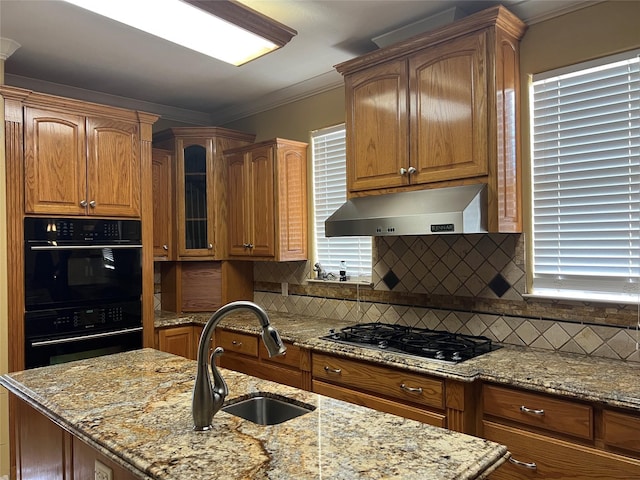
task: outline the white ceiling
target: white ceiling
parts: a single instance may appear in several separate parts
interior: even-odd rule
[[[499,2],[473,0],[241,0],[245,4],[296,30],[298,34],[284,48],[240,67],[235,67],[90,13],[59,0],[0,0],[0,36],[17,41],[21,46],[5,63],[5,83],[45,92],[158,113],[171,120],[206,125],[219,125],[308,95],[339,86],[343,79],[332,66],[377,48],[371,39],[377,36],[456,6],[470,14]],[[529,24],[596,2],[581,0],[503,0],[503,4]]]

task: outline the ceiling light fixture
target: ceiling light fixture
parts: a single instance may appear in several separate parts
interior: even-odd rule
[[[108,0],[64,0],[70,3],[193,50],[237,66],[241,65],[284,46],[298,32],[252,9],[233,0]]]

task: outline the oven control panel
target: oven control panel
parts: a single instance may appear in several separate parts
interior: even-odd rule
[[[39,338],[64,335],[68,334],[85,333],[141,326],[141,302],[118,302],[120,303],[92,308],[68,308],[29,312],[25,313],[25,337],[32,338]]]
[[[30,242],[38,241],[53,242],[73,242],[77,244],[104,242],[132,242],[139,243],[141,239],[141,225],[139,220],[132,220],[92,219],[39,217],[26,217],[25,222],[25,241]]]

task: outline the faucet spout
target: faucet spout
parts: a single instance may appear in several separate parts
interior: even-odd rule
[[[217,324],[227,315],[238,310],[247,310],[255,314],[259,321],[262,328],[262,339],[270,356],[283,355],[286,349],[276,329],[270,325],[269,317],[263,309],[255,303],[247,301],[238,301],[227,304],[216,311],[210,318],[204,328],[199,341],[196,378],[193,392],[192,405],[192,413],[194,424],[194,430],[203,431],[211,429],[213,416],[220,410],[228,393],[228,388],[223,378],[215,365],[215,358],[223,354],[223,349],[219,346],[209,355],[211,341]]]

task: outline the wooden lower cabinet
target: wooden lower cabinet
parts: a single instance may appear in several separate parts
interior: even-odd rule
[[[162,351],[170,353],[194,360],[197,358],[197,352],[200,335],[203,327],[190,325],[188,326],[170,327],[157,330],[157,348]]]
[[[408,371],[321,353],[312,353],[312,388],[314,392],[390,413],[421,421],[433,425],[467,433],[475,433],[476,427],[474,396],[475,387],[472,383],[465,384]]]
[[[15,450],[16,480],[82,480],[104,478],[96,475],[96,468],[107,469],[111,471],[113,480],[134,480],[139,478],[103,455],[56,424],[23,401],[12,396],[15,406],[16,417]]]
[[[488,421],[483,421],[483,438],[506,445],[512,457],[490,476],[492,480],[546,479],[597,480],[640,480],[640,460],[630,458],[567,441]]]
[[[599,405],[558,396],[499,385],[484,384],[482,392],[482,437],[506,445],[512,456],[507,462],[491,475],[492,479],[546,479],[599,480],[630,479],[640,480],[640,415],[611,409],[602,409]]]
[[[258,335],[249,334],[223,329],[216,329],[214,346],[221,346],[226,352],[216,360],[219,366],[257,377],[309,391],[311,391],[310,352],[289,342],[284,342],[287,350],[283,356],[269,357],[267,351]]]

